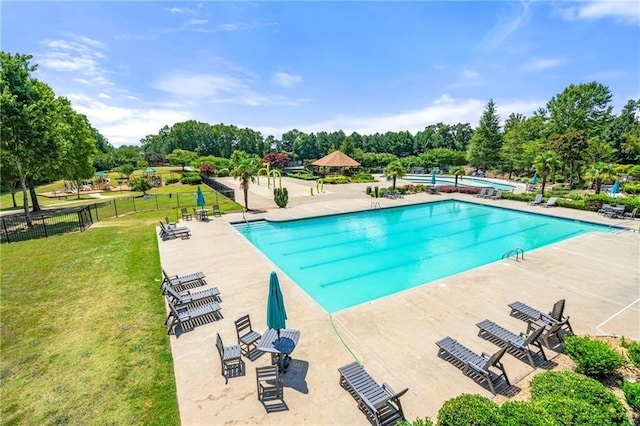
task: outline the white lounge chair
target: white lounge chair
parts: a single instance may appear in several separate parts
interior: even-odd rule
[[[536,194],[536,195],[533,201],[529,202],[529,205],[540,205],[542,202],[542,194]]]
[[[541,206],[544,207],[552,207],[557,206],[556,201],[557,203],[557,198],[555,197],[551,197],[546,203],[542,203]]]

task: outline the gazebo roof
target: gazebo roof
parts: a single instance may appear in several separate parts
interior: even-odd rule
[[[312,165],[318,166],[333,167],[357,167],[361,164],[340,151],[334,151],[326,156],[312,163]]]

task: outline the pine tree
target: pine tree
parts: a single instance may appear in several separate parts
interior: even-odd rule
[[[471,139],[467,154],[469,163],[471,166],[485,170],[495,166],[500,162],[500,154],[503,142],[502,135],[500,129],[500,118],[496,111],[495,103],[490,99],[485,108],[478,127],[475,131]]]

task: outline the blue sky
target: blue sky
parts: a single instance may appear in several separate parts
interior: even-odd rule
[[[144,135],[157,134],[161,127],[190,119],[249,127],[277,137],[294,128],[308,132],[343,130],[362,134],[406,130],[415,133],[430,124],[468,122],[475,127],[488,100],[493,98],[503,119],[513,111],[529,115],[570,84],[597,81],[611,88],[616,114],[629,99],[640,99],[640,7],[636,0],[576,2],[502,1],[344,2],[190,2],[178,1],[50,2],[1,2],[1,45],[4,52],[33,54],[38,78],[51,86],[58,95],[66,96],[114,146],[137,144]]]

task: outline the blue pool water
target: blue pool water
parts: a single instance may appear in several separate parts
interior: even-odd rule
[[[483,179],[465,176],[458,179],[458,186],[490,186],[496,189],[501,189],[504,191],[512,191],[515,189],[515,185],[504,184]],[[414,183],[431,184],[431,174],[413,174],[411,175],[406,175],[401,179]],[[453,185],[455,182],[455,177],[448,175],[446,176],[436,176],[436,185]],[[473,182],[473,185],[469,185],[468,182]]]
[[[591,231],[611,232],[607,227],[459,201],[444,201],[417,205],[282,222],[262,221],[236,225],[237,230],[260,250],[300,286],[328,312],[334,312],[499,260],[509,249],[522,248],[525,252]]]

